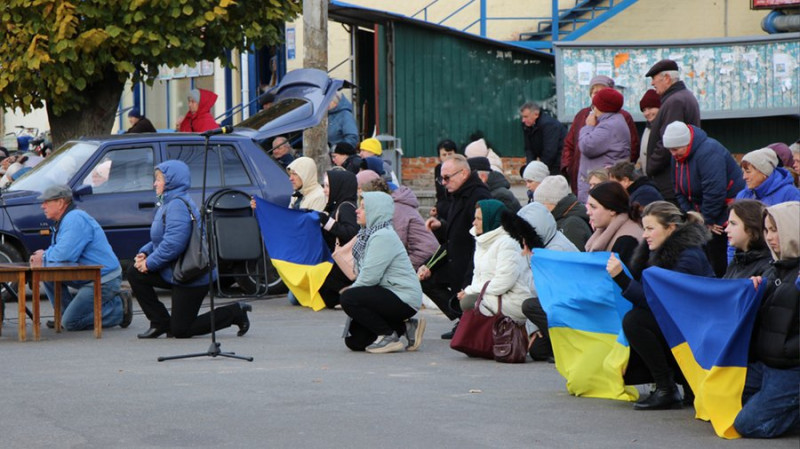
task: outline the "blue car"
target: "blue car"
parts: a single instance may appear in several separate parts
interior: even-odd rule
[[[191,195],[197,204],[201,203],[205,141],[203,135],[192,133],[151,133],[82,138],[65,144],[3,191],[0,200],[0,262],[15,262],[27,260],[32,251],[50,246],[49,223],[44,217],[38,197],[45,188],[57,184],[68,184],[72,189],[76,206],[93,216],[103,228],[115,253],[124,264],[130,263],[140,247],[149,240],[149,231],[157,205],[153,186],[155,166],[164,160],[176,159],[184,161],[191,168],[192,180]],[[212,136],[209,143],[206,198],[222,189],[233,189],[259,196],[277,204],[288,205],[292,191],[291,184],[284,169],[271,158],[267,150],[275,136],[298,137],[303,130],[318,124],[325,115],[329,104],[336,92],[343,87],[345,81],[330,79],[324,71],[312,69],[300,69],[287,74],[274,91],[276,98],[272,106],[238,124],[230,134]],[[271,283],[278,284],[280,279],[274,278]]]

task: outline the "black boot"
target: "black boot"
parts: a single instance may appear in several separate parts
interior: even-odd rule
[[[250,326],[250,322],[247,313],[252,311],[252,307],[249,303],[240,302],[239,305],[241,309],[241,315],[239,320],[237,324],[239,328],[239,330],[236,335],[240,337],[244,335],[248,332]]]
[[[453,326],[453,328],[449,331],[441,335],[441,339],[447,340],[451,340],[453,337],[455,333],[459,323],[458,319]]]
[[[168,339],[171,336],[166,329],[160,329],[155,327],[151,327],[143,333],[137,334],[137,338],[142,339],[152,339],[157,338],[163,334],[167,334]]]
[[[683,407],[682,399],[676,385],[673,384],[669,387],[658,387],[647,397],[636,402],[634,406],[634,410],[656,410],[679,409]]]

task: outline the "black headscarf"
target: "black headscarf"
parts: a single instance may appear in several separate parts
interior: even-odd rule
[[[328,202],[324,210],[330,215],[334,215],[338,207],[344,202],[350,202],[355,205],[357,198],[357,192],[358,184],[356,176],[351,172],[344,170],[331,170],[327,172],[329,188]]]

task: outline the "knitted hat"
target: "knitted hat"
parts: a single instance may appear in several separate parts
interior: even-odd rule
[[[494,199],[478,200],[477,205],[481,208],[482,217],[483,233],[486,233],[496,229],[501,226],[501,214],[506,208],[502,202]]]
[[[792,150],[785,143],[778,142],[767,145],[767,147],[773,149],[777,155],[779,160],[784,167],[792,167],[794,162],[794,158],[792,154]]]
[[[481,138],[472,142],[465,147],[464,154],[467,158],[480,157],[485,157],[489,155],[489,150],[485,139]]]
[[[128,117],[141,118],[142,116],[138,107],[132,107],[128,113]]]
[[[753,151],[752,151],[744,155],[741,162],[747,162],[760,172],[769,177],[778,165],[778,157],[774,150],[768,147]]]
[[[379,179],[381,175],[371,170],[361,170],[356,176],[359,188],[375,179]]]
[[[596,85],[601,85],[610,88],[615,88],[615,83],[613,79],[607,76],[603,75],[597,75],[591,79],[589,84],[590,88]]]
[[[648,89],[640,100],[640,109],[643,113],[646,108],[660,108],[661,106],[660,96],[658,94],[654,89]]]
[[[362,159],[360,167],[362,169],[367,169],[375,172],[379,175],[383,176],[385,173],[383,162],[384,162],[380,157],[374,156],[370,156]]]
[[[544,178],[534,192],[534,201],[541,203],[554,204],[558,204],[559,201],[571,193],[570,187],[565,177],[561,175],[556,175],[554,176],[548,176]]]
[[[333,153],[338,154],[350,156],[355,154],[355,148],[348,143],[344,142],[340,142],[334,146]]]
[[[664,71],[678,71],[679,69],[677,64],[674,60],[665,59],[658,62],[651,67],[646,74],[645,77],[653,77]]]
[[[382,156],[382,147],[380,141],[374,138],[368,138],[360,143],[360,150],[368,151],[368,152],[372,153],[377,156]]]
[[[491,165],[489,159],[485,157],[470,157],[467,161],[470,167],[471,171],[491,171]]]
[[[188,98],[192,99],[199,104],[200,100],[200,91],[197,89],[191,89],[189,92]]]
[[[599,111],[607,113],[616,113],[622,108],[624,101],[623,94],[612,88],[604,88],[597,92],[592,99],[592,103]]]
[[[690,142],[691,138],[691,133],[688,126],[684,123],[679,121],[674,121],[667,126],[664,132],[662,139],[664,147],[668,149],[687,146]]]
[[[522,174],[522,178],[527,181],[542,182],[545,177],[549,176],[550,172],[548,167],[543,162],[539,161],[531,161],[525,168]]]

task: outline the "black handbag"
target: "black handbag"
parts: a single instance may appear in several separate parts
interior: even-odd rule
[[[173,267],[173,279],[180,283],[189,283],[208,273],[211,267],[208,249],[203,240],[200,225],[193,213],[190,205],[185,199],[178,197],[186,205],[192,219],[192,231],[189,242],[186,249],[182,255],[178,257]]]

